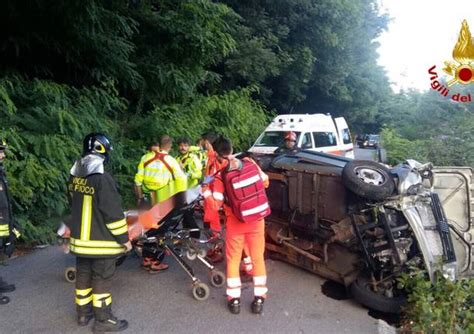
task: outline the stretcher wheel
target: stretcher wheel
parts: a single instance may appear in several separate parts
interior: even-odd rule
[[[186,256],[188,260],[193,261],[197,258],[197,254],[198,255],[196,251],[192,249],[188,249],[186,252]]]
[[[67,282],[71,283],[75,283],[76,281],[76,268],[74,267],[67,267],[65,271],[65,278]]]
[[[211,272],[210,282],[213,287],[219,288],[224,286],[225,284],[225,276],[223,272],[216,270]]]
[[[192,292],[194,298],[199,301],[202,301],[207,300],[210,294],[210,290],[207,284],[200,282],[193,285]]]
[[[202,248],[198,250],[198,254],[201,258],[205,258],[207,256],[207,252],[206,249],[202,249]]]
[[[1,296],[0,299],[0,305],[2,305],[6,304],[10,302],[10,298],[7,296]]]

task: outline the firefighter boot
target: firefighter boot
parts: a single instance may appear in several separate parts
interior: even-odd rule
[[[0,293],[13,292],[16,288],[14,284],[9,284],[6,282],[0,277]]]
[[[228,300],[228,307],[229,311],[233,314],[239,314],[240,312],[240,298],[235,298]]]
[[[87,305],[81,306],[77,306],[77,316],[78,314],[77,321],[79,326],[87,326],[89,323],[94,317],[94,313],[91,304]]]
[[[262,297],[255,297],[253,303],[252,301],[251,307],[252,313],[257,314],[261,314],[263,311],[264,298]]]
[[[105,307],[95,308],[95,313],[96,319],[92,330],[94,334],[95,333],[108,332],[117,332],[122,331],[128,328],[128,322],[125,320],[118,320],[112,313],[110,305]]]

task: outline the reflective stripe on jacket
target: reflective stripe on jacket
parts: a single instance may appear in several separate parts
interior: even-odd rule
[[[226,225],[228,229],[232,229],[236,228],[242,230],[246,230],[251,229],[252,224],[243,224],[234,214],[229,206],[225,204],[224,200],[225,198],[225,187],[222,178],[220,171],[216,176],[210,187],[207,187],[207,189],[203,189],[203,195],[206,201],[209,202],[209,209],[217,212],[222,205],[226,216]],[[269,185],[269,180],[268,176],[262,171],[258,165],[259,172],[264,184],[266,189]],[[244,158],[250,161],[256,164],[253,160],[249,158]]]
[[[186,191],[187,187],[187,178],[185,174],[181,168],[177,160],[171,156],[165,151],[161,151],[160,153],[165,154],[163,158],[166,162],[170,169],[170,171],[162,162],[158,160],[162,167],[160,169],[166,177],[167,182],[161,187],[156,191],[157,198],[157,202],[162,202],[180,192]]]
[[[75,177],[71,176],[68,187],[71,198],[72,211],[69,226],[71,231],[70,248],[71,252],[78,256],[85,257],[114,257],[124,251],[123,245],[128,241],[128,228],[125,220],[121,203],[121,198],[117,190],[114,180],[110,174],[105,173],[103,174],[93,174],[86,177]]]

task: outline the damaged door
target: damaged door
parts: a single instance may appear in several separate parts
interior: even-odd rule
[[[434,175],[434,190],[438,193],[452,231],[452,238],[454,245],[457,260],[459,277],[470,277],[474,276],[474,218],[473,214],[474,202],[474,195],[473,172],[471,167],[436,167],[433,169]]]

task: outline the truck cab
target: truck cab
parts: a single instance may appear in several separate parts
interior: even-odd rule
[[[320,114],[288,114],[276,116],[265,130],[258,138],[255,143],[249,150],[251,153],[271,154],[279,147],[283,145],[285,132],[290,131],[294,132],[297,136],[297,146],[304,150],[327,153],[346,157],[350,158],[354,158],[354,148],[347,123],[343,117],[334,118],[330,115]]]

